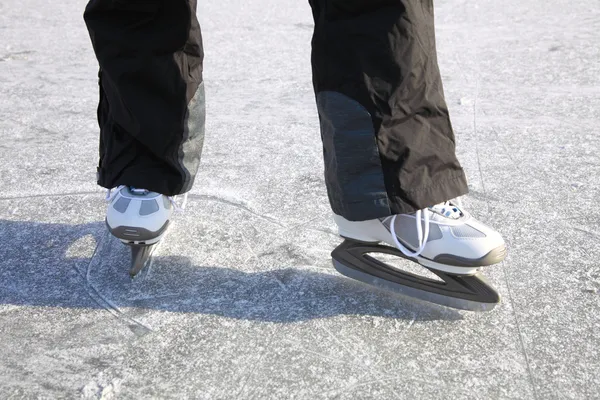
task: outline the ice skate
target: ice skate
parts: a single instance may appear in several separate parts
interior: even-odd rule
[[[131,247],[132,253],[130,276],[135,277],[143,268],[149,264],[152,254],[160,240],[165,234],[169,226],[174,206],[170,198],[161,194],[142,189],[138,189],[121,185],[112,195],[109,194],[109,203],[106,218],[107,227],[111,233],[125,244]]]
[[[367,221],[351,222],[338,215],[334,217],[339,229],[339,234],[346,240],[332,252],[334,267],[342,274],[372,285],[427,301],[455,308],[477,311],[492,310],[499,301],[499,295],[487,282],[478,270],[482,267],[502,262],[506,255],[506,246],[500,234],[471,217],[467,212],[452,202],[447,202],[410,214],[403,214]],[[436,275],[441,280],[434,280],[395,268],[368,255],[376,253],[397,256],[416,262]]]

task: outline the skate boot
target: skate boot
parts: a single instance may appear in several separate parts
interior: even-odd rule
[[[334,265],[339,272],[352,278],[414,297],[451,307],[472,310],[492,310],[499,301],[499,296],[479,272],[480,267],[500,263],[506,257],[506,246],[500,234],[475,219],[453,202],[445,202],[411,214],[402,214],[374,220],[352,222],[338,215],[334,217],[339,229],[339,235],[346,239],[332,254]],[[395,268],[372,257],[368,253],[381,253],[401,257],[418,263],[436,275],[440,280],[433,280]]]
[[[108,198],[109,204],[107,209],[106,222],[108,228],[111,233],[125,244],[131,247],[132,255],[130,274],[133,278],[147,265],[154,249],[169,227],[171,217],[174,207],[170,198],[164,195],[146,190],[125,186],[119,186],[111,196],[109,192]]]

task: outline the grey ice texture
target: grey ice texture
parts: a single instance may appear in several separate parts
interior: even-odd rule
[[[2,0],[0,12],[0,398],[207,399],[593,399],[600,393],[600,207],[597,199],[600,193],[600,9],[596,0],[438,1],[436,8],[439,61],[457,140],[457,151],[469,177],[471,194],[462,199],[469,211],[504,234],[510,250],[505,263],[484,270],[504,299],[492,313],[460,312],[383,293],[335,274],[328,254],[338,244],[324,186],[320,137],[310,73],[311,14],[307,2],[287,0],[236,0],[200,1],[199,9],[206,49],[207,131],[203,164],[187,206],[162,244],[149,271],[132,283],[128,278],[129,250],[106,234],[104,193],[95,185],[98,128],[95,119],[97,96],[96,64],[82,18],[84,1]]]

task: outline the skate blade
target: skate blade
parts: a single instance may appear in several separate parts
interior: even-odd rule
[[[152,257],[156,250],[164,243],[164,239],[171,230],[172,224],[168,223],[164,231],[157,240],[150,244],[144,244],[146,245],[126,243],[130,246],[132,251],[131,266],[129,273],[131,279],[133,280],[142,275],[143,272],[147,272],[152,265],[153,260]]]
[[[129,272],[130,277],[133,279],[145,268],[150,266],[152,261],[151,257],[156,247],[156,243],[152,245],[132,245],[131,248],[132,253],[131,264],[131,268]]]
[[[338,261],[333,260],[333,265],[338,272],[347,277],[367,284],[383,290],[408,297],[411,299],[416,299],[452,308],[470,311],[479,311],[483,312],[493,310],[498,303],[485,303],[446,296],[422,290],[381,279],[369,274],[347,267]]]
[[[385,290],[437,304],[459,309],[474,311],[490,311],[500,302],[500,296],[480,273],[469,275],[456,275],[429,268],[427,269],[436,275],[440,280],[434,280],[395,268],[368,255],[370,253],[381,253],[406,258],[399,250],[386,246],[368,244],[347,240],[332,251],[333,264],[336,270],[345,276]]]

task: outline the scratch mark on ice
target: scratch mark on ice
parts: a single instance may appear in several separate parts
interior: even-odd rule
[[[99,292],[97,288],[90,282],[90,275],[91,267],[96,257],[95,257],[98,252],[103,246],[106,241],[108,236],[110,234],[107,230],[101,241],[97,244],[86,268],[85,275],[77,267],[73,267],[79,275],[84,279],[85,284],[85,288],[89,296],[101,307],[118,319],[127,323],[129,327],[135,335],[142,336],[153,331],[153,329],[146,325],[134,319],[127,316],[113,303]]]

